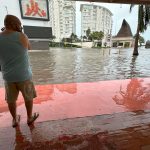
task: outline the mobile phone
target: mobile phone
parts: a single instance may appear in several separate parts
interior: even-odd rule
[[[3,27],[2,26],[1,31],[4,31],[5,29],[5,27]]]

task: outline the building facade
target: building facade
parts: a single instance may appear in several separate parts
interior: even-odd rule
[[[50,5],[50,19],[51,17],[50,23],[52,27],[53,31],[53,35],[56,37],[55,41],[60,41],[64,38],[69,38],[72,33],[76,34],[76,2],[63,0],[51,0],[49,1]]]
[[[4,27],[4,23],[3,22],[6,15],[9,14],[17,16],[21,21],[23,26],[24,31],[28,36],[32,46],[32,49],[48,49],[49,47],[49,40],[52,36],[52,29],[50,25],[49,10],[49,5],[48,0],[11,0],[11,3],[10,0],[0,0],[1,5],[0,6],[0,28]]]
[[[112,26],[112,15],[111,11],[104,7],[96,5],[88,4],[81,4],[80,8],[81,14],[81,37],[86,36],[86,32],[88,28],[93,32],[98,31],[98,32],[102,31],[104,33],[104,37],[102,41],[102,45],[104,45],[104,43],[107,43],[107,46],[111,46],[111,42]]]

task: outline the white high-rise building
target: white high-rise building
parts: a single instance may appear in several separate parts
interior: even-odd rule
[[[64,38],[69,38],[72,33],[76,34],[76,8],[75,3],[77,3],[73,1],[59,0],[51,0],[49,1],[50,15],[50,22],[52,29],[53,34],[56,38],[55,41],[60,41]]]
[[[104,37],[102,42],[104,46],[104,43],[107,43],[107,46],[110,46],[111,44],[111,40],[112,24],[112,15],[111,11],[104,7],[96,5],[88,4],[81,4],[80,8],[81,14],[81,37],[86,36],[86,32],[88,28],[93,32],[98,31],[98,32],[102,31],[104,33]]]

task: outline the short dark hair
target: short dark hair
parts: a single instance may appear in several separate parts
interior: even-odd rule
[[[17,29],[21,26],[21,22],[18,17],[17,17],[13,15],[8,15],[10,14],[6,15],[4,20],[4,24],[6,28],[7,29],[11,29],[17,31]]]

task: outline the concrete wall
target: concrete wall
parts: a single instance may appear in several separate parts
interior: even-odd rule
[[[34,40],[30,40],[31,48],[33,50],[49,50],[49,41],[42,41]]]
[[[82,46],[84,48],[91,48],[93,44],[93,42],[81,42],[77,43],[71,43],[75,45]]]
[[[113,48],[113,43],[116,43],[117,41],[117,47],[119,43],[123,43],[122,47],[123,47],[126,45],[124,44],[128,42],[129,44],[130,42],[129,47],[133,47],[134,45],[134,41],[135,41],[133,37],[113,37],[112,40],[112,46]]]

